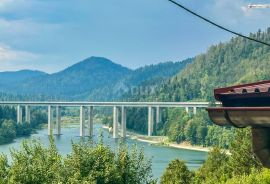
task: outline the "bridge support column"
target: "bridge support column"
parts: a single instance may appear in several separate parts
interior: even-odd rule
[[[85,107],[84,106],[80,106],[80,136],[83,137],[85,136]]]
[[[153,110],[151,106],[149,106],[148,109],[148,136],[152,136],[153,132]]]
[[[119,111],[117,107],[115,105],[113,108],[113,138],[118,138],[118,117]]]
[[[26,105],[25,108],[25,121],[28,123],[30,123],[30,106]]]
[[[22,123],[22,109],[20,105],[18,105],[17,108],[17,121],[18,125],[20,123]]]
[[[88,118],[88,132],[89,130],[88,134],[90,138],[91,137],[93,136],[93,106],[91,106],[89,107]]]
[[[159,124],[161,120],[160,109],[159,105],[158,107],[157,105],[156,112],[156,124]]]
[[[188,115],[189,113],[189,107],[185,107],[185,110]]]
[[[193,115],[196,115],[197,113],[197,107],[193,107]]]
[[[48,107],[48,135],[51,135],[52,133],[52,128],[53,124],[52,119],[53,116],[52,107],[50,104]]]
[[[126,109],[123,105],[122,107],[121,112],[121,121],[122,131],[122,135],[121,133],[122,138],[126,138]]]
[[[61,135],[61,106],[56,106],[56,129],[57,133],[55,134],[60,135]]]

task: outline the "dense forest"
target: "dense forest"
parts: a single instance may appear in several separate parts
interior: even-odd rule
[[[128,100],[133,101],[204,101],[214,102],[213,89],[230,85],[270,79],[270,68],[268,67],[270,63],[270,48],[266,46],[243,39],[244,38],[236,37],[225,43],[221,43],[210,47],[206,53],[195,57],[194,61],[172,78],[164,82],[151,93],[138,93],[125,98]],[[197,144],[207,146],[218,146],[224,148],[228,148],[228,144],[231,140],[234,134],[234,130],[229,127],[222,128],[215,125],[210,121],[205,111],[202,111],[195,115],[191,115],[180,109],[163,109],[162,114],[163,118],[161,123],[156,126],[156,135],[165,135],[169,136],[170,140],[177,142],[188,141],[192,144]],[[147,109],[134,109],[128,109],[128,119],[127,124],[128,128],[143,133],[147,133]],[[254,34],[250,34],[250,36],[266,42],[270,42],[270,28],[265,32],[259,31]]]

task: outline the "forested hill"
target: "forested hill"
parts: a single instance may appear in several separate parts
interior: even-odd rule
[[[205,54],[199,55],[195,58],[194,62],[178,73],[178,75],[172,78],[161,86],[151,98],[160,100],[161,101],[174,101],[207,100],[211,100],[213,97],[213,89],[216,88],[237,84],[262,80],[270,80],[270,47],[238,37],[236,37],[225,43],[221,43],[217,45],[211,46]],[[270,43],[270,27],[265,32],[259,31],[254,34],[250,34],[251,37]]]
[[[145,83],[151,83],[158,84],[176,74],[188,64],[192,62],[192,59],[188,59],[180,62],[168,62],[147,66],[134,70],[127,68],[115,63],[108,59],[100,57],[90,57],[67,68],[59,72],[51,74],[47,74],[40,72],[34,71],[0,72],[0,84],[0,92],[2,92],[2,97],[5,99],[11,96],[3,94],[12,94],[12,99],[28,96],[25,100],[29,97],[33,100],[55,99],[68,100],[94,100],[92,101],[101,100],[101,101],[108,100],[118,100],[127,91],[131,88],[136,87]]]
[[[270,80],[270,47],[266,46],[236,37],[225,43],[221,43],[210,47],[206,53],[195,57],[194,61],[176,75],[165,82],[155,90],[153,94],[136,94],[130,97],[126,96],[128,100],[133,101],[213,101],[213,89],[240,83],[252,82],[262,80]],[[163,109],[162,120],[155,129],[157,135],[167,135],[171,141],[182,142],[187,141],[193,144],[197,144],[205,146],[211,146],[216,145],[225,148],[227,148],[234,134],[233,129],[215,126],[209,119],[205,110],[198,111],[197,115],[192,116],[188,114],[182,109]],[[144,122],[147,122],[147,109],[132,109],[128,111],[128,119],[127,124],[128,128],[139,132],[146,133],[148,128]],[[270,28],[265,32],[259,32],[250,36],[266,42],[270,43]]]
[[[146,83],[149,81],[157,79],[157,80],[162,79],[167,79],[178,73],[178,72],[186,67],[186,65],[190,64],[193,60],[193,58],[189,58],[180,62],[167,62],[161,63],[154,65],[148,65],[137,69],[129,76],[125,79],[125,83],[128,85],[130,85],[137,86],[143,84],[141,83]],[[161,81],[155,81],[160,84]]]
[[[24,70],[19,70],[21,71],[5,72],[0,72],[0,86],[4,86],[8,92],[8,90],[14,90],[11,88],[17,85],[22,82],[26,81],[32,78],[35,78],[48,75],[48,74],[45,73],[40,71]]]

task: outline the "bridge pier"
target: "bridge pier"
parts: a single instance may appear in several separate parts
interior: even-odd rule
[[[57,135],[61,135],[61,106],[56,106],[56,133]]]
[[[84,137],[85,135],[85,107],[84,106],[80,106],[80,137]]]
[[[197,107],[194,106],[193,109],[193,115],[196,115],[197,113]]]
[[[121,131],[122,135],[121,133],[122,138],[126,138],[126,108],[123,106],[122,105],[121,112],[121,119],[122,133]]]
[[[28,123],[30,123],[30,107],[31,106],[27,105],[25,107],[25,121]]]
[[[118,107],[114,106],[113,109],[113,138],[118,138],[118,119],[119,111]]]
[[[153,109],[150,105],[148,108],[148,136],[152,136],[153,132]]]
[[[19,105],[17,105],[17,121],[18,125],[20,123],[22,123],[22,107]]]
[[[48,135],[51,135],[52,133],[53,121],[52,123],[53,119],[52,107],[50,104],[48,107]]]
[[[158,124],[162,121],[161,120],[160,108],[158,105],[156,108],[156,124]]]
[[[90,106],[88,110],[89,110],[88,115],[88,136],[91,137],[93,136],[93,106]]]
[[[185,110],[188,115],[189,115],[189,107],[185,107]]]

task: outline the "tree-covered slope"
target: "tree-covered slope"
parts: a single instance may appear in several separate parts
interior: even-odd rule
[[[0,72],[0,89],[3,89],[3,91],[14,90],[15,87],[21,83],[26,82],[24,81],[32,80],[30,79],[35,78],[48,75],[48,74],[45,73],[40,71],[26,70],[19,70],[21,71],[7,72]]]
[[[213,89],[230,85],[257,81],[262,80],[270,80],[270,47],[249,41],[236,37],[225,43],[221,43],[215,46],[211,46],[207,52],[196,57],[195,60],[176,75],[156,88],[152,95],[136,94],[128,98],[129,100],[136,101],[213,101]],[[233,129],[226,127],[219,127],[215,125],[210,121],[206,112],[202,110],[195,116],[190,116],[182,109],[163,109],[163,121],[156,126],[155,134],[162,135],[167,135],[171,141],[181,142],[186,141],[192,144],[198,144],[206,146],[211,146],[216,145],[225,148],[227,148],[230,141],[234,135]],[[129,109],[128,114],[128,119],[127,124],[128,128],[145,133],[147,132],[147,109]],[[250,36],[270,43],[270,28],[265,32],[259,32]]]
[[[157,79],[166,79],[171,77],[176,74],[181,70],[183,69],[194,60],[190,58],[179,62],[168,62],[160,63],[156,65],[150,65],[136,69],[132,74],[125,79],[125,83],[128,83],[126,84],[137,86],[150,80]],[[159,82],[158,80],[157,83]]]
[[[155,98],[165,101],[169,100],[172,101],[203,100],[208,100],[212,99],[213,93],[213,89],[216,88],[230,85],[270,79],[270,47],[238,37],[231,39],[229,42],[211,46],[208,51],[204,54],[197,56],[192,64],[187,67],[176,76],[163,85],[155,94]],[[255,34],[250,34],[250,36],[266,42],[270,42],[270,28],[268,28],[266,32],[259,31]]]

